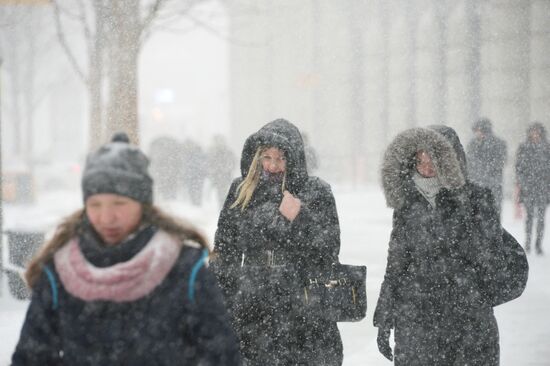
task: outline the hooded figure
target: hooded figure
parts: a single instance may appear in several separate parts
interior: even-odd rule
[[[241,157],[241,177],[233,181],[219,219],[215,239],[215,260],[213,264],[233,319],[233,323],[240,338],[242,354],[248,365],[342,365],[342,343],[336,323],[308,313],[294,300],[296,291],[302,291],[308,274],[337,263],[340,246],[340,228],[334,198],[329,185],[320,179],[308,175],[302,138],[298,129],[288,121],[280,119],[267,124],[246,140]]]
[[[88,156],[82,179],[84,208],[76,212],[59,225],[53,237],[30,264],[26,273],[27,283],[32,287],[32,297],[12,361],[12,365],[179,365],[238,366],[240,362],[238,343],[225,308],[222,295],[214,277],[204,265],[209,252],[206,240],[195,228],[163,213],[153,205],[153,181],[148,173],[149,160],[138,148],[129,144],[127,136],[117,134],[113,140]]]
[[[538,255],[543,255],[542,242],[544,231],[544,225],[546,208],[550,201],[550,146],[546,134],[546,130],[542,124],[538,122],[534,122],[527,128],[527,139],[519,146],[516,157],[515,170],[517,182],[519,189],[519,200],[525,207],[526,213],[525,236],[525,248],[528,252],[530,249],[533,226],[536,219],[536,234],[535,247]]]
[[[390,330],[394,328],[395,350],[395,365],[472,365],[487,366],[499,364],[499,349],[498,330],[492,307],[519,295],[521,291],[512,295],[507,289],[507,256],[503,241],[503,233],[490,191],[471,184],[466,179],[465,153],[455,131],[445,126],[435,126],[430,128],[414,128],[400,133],[389,146],[385,154],[382,170],[382,182],[388,206],[394,209],[392,233],[390,239],[386,271],[374,317],[374,325],[379,328],[378,343],[381,353],[391,360],[393,356],[389,343]]]
[[[501,207],[503,196],[502,190],[503,178],[503,171],[506,160],[507,151],[506,142],[494,135],[490,119],[485,118],[477,121],[473,125],[472,130],[475,136],[468,144],[466,149],[467,153],[468,179],[477,185],[491,189],[500,216]]]

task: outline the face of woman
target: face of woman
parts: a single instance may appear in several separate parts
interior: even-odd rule
[[[539,130],[538,129],[534,129],[529,132],[529,137],[531,141],[531,142],[535,143],[539,143],[541,140],[541,134]]]
[[[142,215],[142,204],[130,198],[124,196],[113,194],[108,194],[96,194],[89,197],[85,203],[85,208],[87,216],[96,231],[106,244],[113,245],[121,242],[140,226]]]
[[[261,161],[263,170],[271,174],[283,173],[286,169],[286,159],[284,155],[284,152],[277,148],[271,147],[264,151],[264,152],[261,156]]]
[[[425,151],[420,150],[416,154],[416,168],[419,174],[426,178],[436,177],[435,167],[429,154]]]

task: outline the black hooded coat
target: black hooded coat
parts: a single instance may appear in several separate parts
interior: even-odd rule
[[[507,149],[506,142],[493,134],[492,130],[488,129],[483,139],[474,138],[467,144],[467,163],[469,180],[474,184],[491,189],[493,195],[499,211],[502,199],[503,170],[507,157]]]
[[[484,187],[492,188],[502,186],[503,174],[503,170],[506,159],[506,143],[501,139],[494,135],[491,131],[487,131],[486,136],[482,139],[474,138],[468,143],[467,150],[468,169],[469,177],[472,182]]]
[[[417,128],[408,130],[398,135],[386,151],[382,172],[383,185],[388,205],[394,209],[392,233],[390,239],[386,271],[374,317],[374,326],[385,329],[395,329],[395,365],[480,365],[487,366],[499,364],[499,342],[498,330],[492,307],[518,296],[524,287],[514,293],[510,288],[510,272],[507,267],[508,255],[502,236],[515,240],[503,232],[490,191],[465,181],[465,153],[454,130],[443,126],[436,126],[431,129]],[[426,150],[432,158],[442,187],[436,197],[434,207],[422,196],[412,179],[415,153],[420,150]]]
[[[519,145],[516,156],[515,169],[516,176],[520,189],[519,196],[520,202],[529,207],[538,206],[547,206],[550,202],[550,144],[548,141],[544,127],[540,124],[541,140],[538,144],[528,140]]]
[[[340,246],[340,231],[335,201],[329,185],[319,178],[308,176],[303,143],[299,130],[288,121],[280,119],[267,124],[246,140],[241,157],[241,177],[234,180],[219,218],[215,239],[215,251],[218,255],[212,265],[216,272],[241,342],[241,350],[248,365],[340,365],[342,361],[342,343],[336,323],[306,313],[304,308],[295,300],[309,274],[337,263]],[[231,208],[238,195],[237,188],[246,176],[256,151],[261,146],[276,147],[284,151],[286,159],[286,189],[293,195],[301,200],[301,208],[298,215],[291,223],[279,211],[282,195],[280,184],[274,184],[261,180],[256,189],[248,206],[243,210],[239,207]]]

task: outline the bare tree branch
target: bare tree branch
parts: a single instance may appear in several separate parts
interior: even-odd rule
[[[60,80],[43,82],[42,85],[36,88],[40,92],[35,94],[35,98],[33,99],[32,108],[34,110],[36,110],[47,96],[51,95],[51,91],[55,89],[59,88],[60,85],[64,85],[72,79],[66,75],[62,80]]]
[[[143,44],[149,37],[151,33],[151,26],[154,20],[158,15],[162,6],[166,4],[165,0],[156,0],[150,7],[148,12],[141,23],[140,29],[141,31],[140,40],[140,44]]]
[[[263,43],[253,42],[249,42],[236,39],[225,34],[220,31],[206,22],[192,15],[188,14],[187,17],[194,25],[204,29],[211,34],[231,44],[236,45],[250,47],[262,47],[266,45]]]
[[[0,6],[0,28],[9,27],[13,27],[19,23],[20,23],[22,17],[21,14],[10,7],[4,6]]]
[[[93,35],[86,15],[87,13],[85,5],[82,0],[78,0],[79,10],[79,15],[78,17],[79,21],[82,25],[84,36],[88,49],[89,50],[93,49],[92,48],[93,39]]]
[[[166,1],[167,0],[157,0],[149,7],[149,11],[146,14],[142,22],[141,23],[141,28],[144,29],[151,23],[159,11],[160,9]]]
[[[63,14],[68,18],[74,20],[79,20],[79,15],[76,13],[74,13],[67,8],[61,5],[58,1],[59,0],[51,0],[55,3],[54,5],[58,7],[60,14],[62,13]]]
[[[57,35],[61,45],[68,57],[69,61],[79,77],[80,77],[85,84],[89,84],[86,76],[79,66],[77,61],[68,44],[66,40],[61,22],[60,8],[57,0],[52,0],[54,11]]]
[[[162,10],[167,8],[168,1],[162,0],[157,0],[151,8],[142,25],[142,32],[140,42],[143,44],[150,36],[153,32],[153,30],[158,28],[171,22],[174,22],[179,20],[200,2],[205,0],[189,0],[184,8],[180,9],[172,8],[166,14],[162,14]],[[155,5],[159,5],[156,8]]]
[[[198,28],[202,28],[214,36],[227,42],[233,45],[256,48],[265,46],[265,42],[253,42],[235,38],[230,36],[221,30],[216,28],[213,24],[216,18],[225,16],[218,11],[209,10],[205,11],[200,9],[196,11],[194,6],[200,1],[204,2],[213,0],[194,0],[189,2],[185,8],[177,9],[170,8],[168,12],[163,13],[159,12],[144,36],[142,43],[153,31],[159,31],[168,32],[174,34],[185,34]],[[186,20],[191,24],[183,29],[181,24],[182,19]],[[252,12],[250,9],[246,11]]]

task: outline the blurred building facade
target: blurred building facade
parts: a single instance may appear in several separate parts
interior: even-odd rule
[[[495,132],[508,142],[508,179],[511,179],[511,164],[517,145],[523,138],[526,126],[531,120],[538,120],[549,126],[550,112],[550,4],[548,0],[415,0],[354,0],[342,1],[320,0],[278,0],[230,0],[228,6],[232,43],[230,47],[230,104],[233,141],[237,147],[252,132],[266,122],[279,117],[287,118],[307,132],[319,155],[321,175],[332,181],[376,182],[383,151],[394,135],[405,128],[442,123],[455,127],[465,145],[472,135],[470,128],[475,119],[484,116],[492,119]]]

